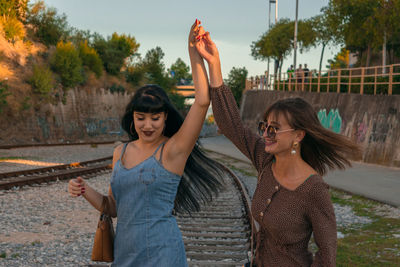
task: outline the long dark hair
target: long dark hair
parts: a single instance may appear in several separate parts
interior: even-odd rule
[[[276,118],[281,114],[283,115],[293,129],[305,131],[305,135],[301,143],[301,155],[302,159],[315,169],[321,176],[326,173],[328,168],[331,169],[337,168],[344,169],[346,165],[351,166],[351,162],[346,157],[351,156],[355,158],[360,156],[361,152],[361,148],[345,136],[333,132],[323,127],[320,122],[312,106],[302,98],[290,98],[279,100],[270,106],[265,113],[264,118],[265,122],[270,115]]]
[[[186,212],[199,211],[201,204],[210,201],[214,194],[218,193],[223,185],[223,171],[215,161],[207,157],[199,147],[199,143],[197,141],[186,163],[183,175],[179,185],[176,197],[174,210],[179,213]],[[136,111],[147,113],[156,113],[165,112],[167,115],[166,126],[164,130],[164,136],[171,137],[177,132],[183,123],[184,119],[172,104],[169,99],[165,91],[160,87],[156,85],[145,85],[137,90],[127,107],[121,123],[122,127],[127,133],[131,141],[138,139],[138,135],[135,129],[133,117],[133,112]]]

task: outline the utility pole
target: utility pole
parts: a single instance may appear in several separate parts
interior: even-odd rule
[[[269,0],[269,8],[268,25],[268,32],[271,28],[271,4],[275,4],[275,24],[277,23],[278,13],[278,0]],[[267,81],[267,90],[269,86],[270,68],[270,59],[268,58],[267,74],[268,76],[266,77]]]
[[[294,71],[296,71],[296,64],[297,48],[297,41],[298,25],[298,0],[296,0],[296,7],[295,22],[294,39],[294,61],[293,68],[294,66]]]

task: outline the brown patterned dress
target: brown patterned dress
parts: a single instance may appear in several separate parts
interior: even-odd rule
[[[217,88],[210,88],[213,111],[216,122],[222,133],[233,142],[240,151],[250,159],[259,173],[258,182],[253,198],[251,207],[253,218],[260,224],[260,229],[257,235],[256,262],[258,266],[279,266],[283,267],[296,266],[335,266],[337,240],[336,223],[334,211],[327,185],[319,175],[312,175],[302,184],[294,190],[290,190],[280,185],[274,177],[271,168],[273,160],[273,155],[266,153],[264,139],[243,126],[237,106],[230,89],[224,85]],[[319,251],[313,256],[307,249],[312,232]]]

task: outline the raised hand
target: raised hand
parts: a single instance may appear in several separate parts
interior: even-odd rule
[[[195,48],[196,38],[198,36],[199,30],[199,26],[201,23],[200,21],[196,19],[194,24],[192,26],[189,35],[188,39],[188,43],[189,49],[194,48]]]
[[[205,32],[202,26],[200,26],[199,29],[198,34],[196,37],[196,48],[198,52],[209,64],[220,62],[218,50],[215,44],[212,40],[209,32]]]

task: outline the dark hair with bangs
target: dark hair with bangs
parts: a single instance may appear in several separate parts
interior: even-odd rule
[[[346,165],[351,166],[350,161],[345,157],[349,155],[355,158],[360,156],[361,152],[361,148],[345,136],[340,134],[335,133],[323,127],[320,122],[314,109],[308,102],[301,98],[290,98],[279,100],[270,106],[266,111],[264,115],[265,122],[270,115],[276,118],[281,114],[285,117],[291,127],[296,130],[302,130],[306,133],[300,144],[301,158],[315,169],[321,175],[326,174],[327,170],[337,168],[344,169]]]
[[[175,206],[174,210],[179,213],[185,212],[200,211],[200,204],[210,201],[213,195],[219,192],[223,185],[223,178],[224,170],[213,160],[207,157],[199,147],[199,143],[197,141],[186,163],[183,175],[180,182],[175,200]],[[121,122],[121,126],[127,133],[131,141],[138,140],[138,135],[134,126],[133,111],[148,113],[157,113],[164,112],[168,114],[164,131],[164,136],[171,137],[179,130],[184,120],[182,116],[172,104],[169,99],[165,91],[157,85],[145,85],[137,90],[127,106]]]

